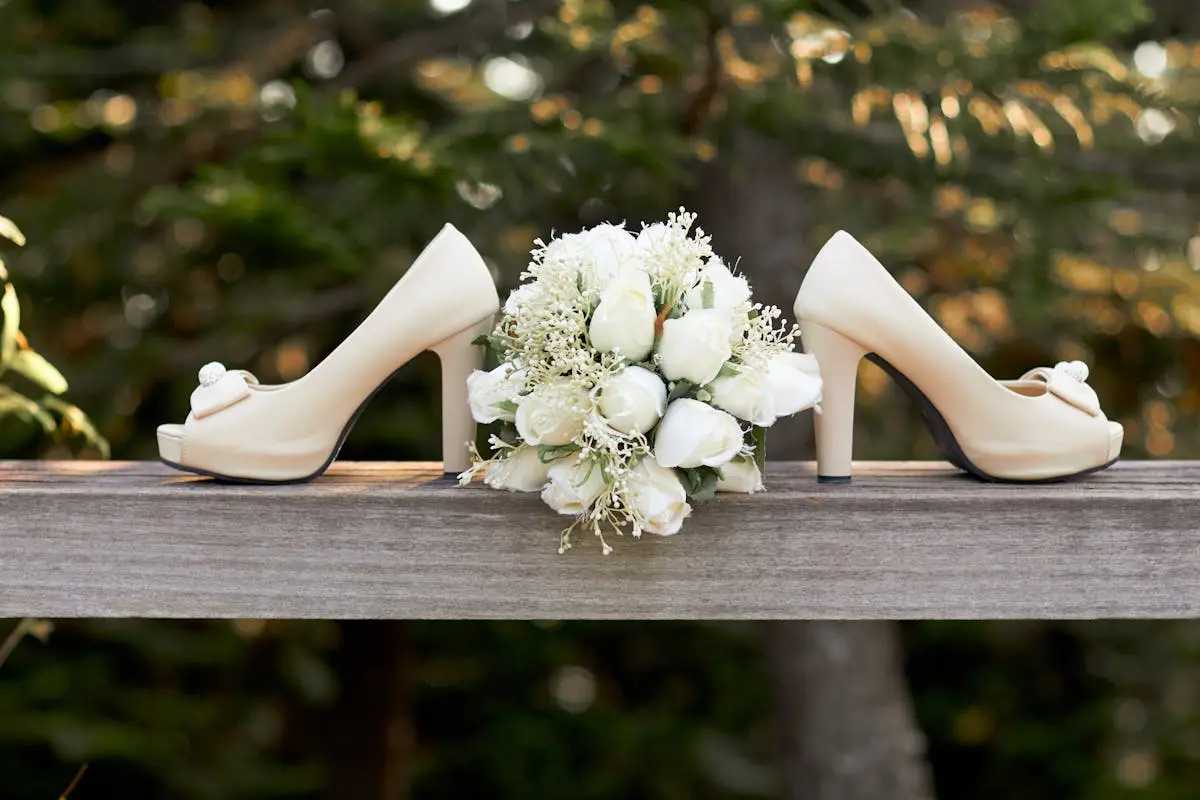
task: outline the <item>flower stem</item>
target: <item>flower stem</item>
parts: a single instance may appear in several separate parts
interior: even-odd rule
[[[664,322],[678,298],[673,298],[664,303],[663,307],[656,316],[654,327],[656,339],[662,335]]]

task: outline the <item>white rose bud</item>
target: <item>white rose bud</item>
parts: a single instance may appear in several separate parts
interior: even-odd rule
[[[596,499],[608,488],[600,465],[588,460],[580,461],[572,456],[553,462],[549,470],[549,482],[543,489],[541,495],[544,502],[559,514],[579,515],[585,513]]]
[[[653,457],[645,457],[633,468],[629,483],[629,502],[645,520],[643,531],[664,536],[675,534],[679,531],[685,518],[691,513],[691,506],[687,503],[686,491],[675,472],[657,463]]]
[[[664,223],[655,223],[643,227],[636,238],[637,252],[645,256],[653,254],[655,250],[665,245],[670,239],[670,228]]]
[[[743,314],[748,310],[751,293],[748,283],[744,277],[734,275],[719,257],[712,257],[700,271],[697,284],[685,293],[685,302],[689,309],[716,308],[731,312],[740,310]]]
[[[531,393],[519,398],[515,421],[519,435],[526,445],[562,445],[570,443],[580,434],[591,405],[588,392],[565,379],[556,379],[540,386]]]
[[[555,262],[572,269],[579,275],[585,290],[594,290],[597,285],[597,273],[599,266],[592,248],[581,233],[562,234],[548,243],[544,251],[544,261]]]
[[[583,232],[579,236],[592,252],[594,268],[590,275],[585,274],[585,287],[602,291],[609,282],[621,272],[622,268],[630,259],[636,249],[636,238],[623,228],[609,224],[601,224]]]
[[[515,449],[504,460],[492,463],[485,472],[484,483],[493,488],[519,492],[531,492],[541,490],[547,482],[550,465],[543,463],[539,457],[537,447],[526,445]]]
[[[473,418],[480,423],[490,423],[498,420],[515,421],[517,395],[522,388],[523,378],[520,373],[514,373],[511,364],[504,363],[490,371],[475,370],[467,379],[468,399]]]
[[[665,383],[654,373],[639,366],[626,366],[607,383],[600,395],[598,403],[600,410],[612,428],[627,434],[637,433],[643,434],[655,426],[665,411],[667,393]]]
[[[753,370],[745,369],[730,377],[719,377],[709,385],[713,405],[730,413],[742,420],[764,427],[772,425],[776,418],[776,403],[768,373],[764,370]]]
[[[787,416],[812,407],[820,402],[822,394],[822,383],[816,358],[812,355],[794,352],[779,354],[771,360],[768,369],[768,378],[775,403],[776,416]]]
[[[732,460],[721,468],[722,477],[717,481],[716,492],[722,492],[752,493],[763,490],[762,476],[756,461],[753,457],[745,457]]]
[[[644,272],[637,270],[627,270],[610,282],[602,291],[600,302],[593,315],[589,328],[589,335],[593,346],[600,352],[618,352],[627,359],[634,362],[644,360],[654,346],[656,311],[649,276]]]
[[[503,310],[506,315],[516,316],[520,310],[534,308],[545,303],[546,299],[544,290],[536,281],[520,285],[510,293],[504,304]]]
[[[690,468],[704,465],[718,467],[728,463],[743,446],[743,433],[736,419],[729,414],[694,399],[682,398],[672,402],[668,407],[655,435],[654,456],[661,466]]]
[[[663,325],[663,332],[658,344],[662,372],[670,380],[687,380],[696,385],[705,385],[715,378],[723,365],[731,356],[730,341],[732,330],[729,314],[719,309],[699,309],[689,311],[680,318],[666,320]]]

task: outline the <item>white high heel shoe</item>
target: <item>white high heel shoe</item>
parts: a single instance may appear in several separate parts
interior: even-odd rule
[[[821,415],[814,416],[819,481],[850,482],[855,388],[858,364],[864,356],[885,369],[915,400],[939,447],[953,464],[985,480],[1023,482],[1059,480],[1101,470],[1118,460],[1123,438],[1122,426],[1105,418],[1094,391],[1086,384],[1087,368],[1082,362],[1061,363],[1052,368],[1033,369],[1016,381],[995,381],[931,319],[870,253],[850,235],[839,230],[818,253],[798,292],[794,308],[805,350],[817,357],[824,383]]]
[[[200,386],[191,396],[191,412],[184,424],[161,425],[157,430],[160,458],[172,467],[225,480],[270,483],[302,482],[320,475],[335,458],[346,436],[367,401],[402,366],[424,350],[436,351],[441,361],[444,469],[457,474],[468,466],[467,442],[475,437],[475,425],[468,407],[466,379],[482,363],[483,349],[471,342],[490,331],[500,303],[489,269],[468,239],[451,225],[446,225],[371,313],[332,353],[300,379],[282,385],[261,385],[252,374],[213,363],[200,370]]]

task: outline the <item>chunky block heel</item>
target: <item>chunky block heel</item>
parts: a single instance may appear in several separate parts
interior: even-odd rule
[[[816,357],[823,380],[822,411],[814,417],[818,480],[823,483],[850,483],[852,474],[852,459],[854,404],[858,366],[866,353],[866,349],[832,330],[811,322],[801,321],[801,340],[806,352]]]
[[[492,331],[494,319],[490,317],[430,348],[438,355],[441,365],[442,393],[442,453],[445,473],[458,474],[469,467],[469,444],[475,440],[476,426],[468,404],[467,379],[473,371],[482,368],[485,354],[484,348],[474,342]]]

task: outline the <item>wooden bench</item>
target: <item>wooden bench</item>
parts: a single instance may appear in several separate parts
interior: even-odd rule
[[[810,464],[776,462],[769,467],[766,493],[752,497],[725,495],[699,506],[677,537],[610,537],[616,552],[604,558],[593,536],[579,535],[575,549],[558,555],[558,532],[568,518],[555,515],[534,496],[495,492],[478,485],[461,489],[433,463],[337,463],[322,479],[306,485],[267,487],[223,485],[142,462],[0,462],[0,617],[117,616],[343,618],[985,618],[1200,617],[1200,462],[1127,462],[1078,482],[1035,486],[981,484],[938,463],[863,463],[852,487],[817,485]]]

